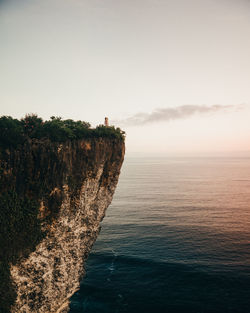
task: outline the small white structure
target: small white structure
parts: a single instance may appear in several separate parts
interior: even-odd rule
[[[108,117],[105,117],[105,118],[104,124],[107,128],[109,125]]]

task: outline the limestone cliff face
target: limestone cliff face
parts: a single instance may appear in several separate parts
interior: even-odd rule
[[[32,228],[39,228],[39,232],[34,234],[38,238],[33,240],[32,233],[25,234],[24,238],[28,238],[27,250],[22,240],[23,249],[18,246],[15,250],[16,257],[9,263],[9,284],[14,298],[10,306],[10,312],[17,313],[31,313],[68,312],[68,299],[78,290],[80,281],[84,274],[84,263],[100,230],[100,224],[111,201],[115,190],[124,156],[124,141],[106,138],[102,139],[95,139],[71,141],[61,144],[34,141],[27,144],[18,150],[5,152],[1,159],[1,166],[3,174],[2,187],[2,194],[9,193],[10,188],[14,192],[17,198],[33,200],[37,205],[36,219],[31,219]],[[21,234],[27,230],[20,229]]]

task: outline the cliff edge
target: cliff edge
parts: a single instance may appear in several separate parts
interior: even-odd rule
[[[68,299],[78,290],[80,281],[84,274],[84,263],[100,230],[100,224],[111,201],[117,184],[121,166],[123,162],[125,149],[124,140],[117,138],[110,138],[104,137],[69,140],[61,143],[52,141],[48,139],[29,139],[17,147],[2,149],[0,153],[0,208],[1,212],[0,233],[0,313],[27,313],[41,313],[68,312]]]

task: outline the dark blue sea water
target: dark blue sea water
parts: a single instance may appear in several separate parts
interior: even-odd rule
[[[71,313],[165,313],[223,313],[250,312],[250,159],[220,158],[179,158],[175,159],[163,158],[154,159],[138,158],[127,158],[123,166],[118,187],[112,203],[102,224],[102,230],[89,258],[86,266],[87,272],[80,289],[71,299]]]

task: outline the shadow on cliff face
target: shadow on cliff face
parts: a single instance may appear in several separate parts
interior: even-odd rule
[[[14,149],[3,149],[0,154],[0,238],[0,312],[5,313],[9,312],[11,305],[15,302],[16,291],[10,279],[9,266],[28,256],[50,229],[51,222],[56,219],[62,203],[64,195],[63,191],[65,184],[68,188],[71,198],[72,210],[76,210],[75,200],[80,194],[82,184],[87,177],[96,177],[99,165],[104,163],[104,171],[99,185],[105,185],[109,183],[109,174],[115,163],[120,165],[115,167],[119,171],[124,156],[124,144],[123,140],[107,138],[91,138],[91,139],[68,141],[61,143],[57,143],[46,140],[33,139]]]

